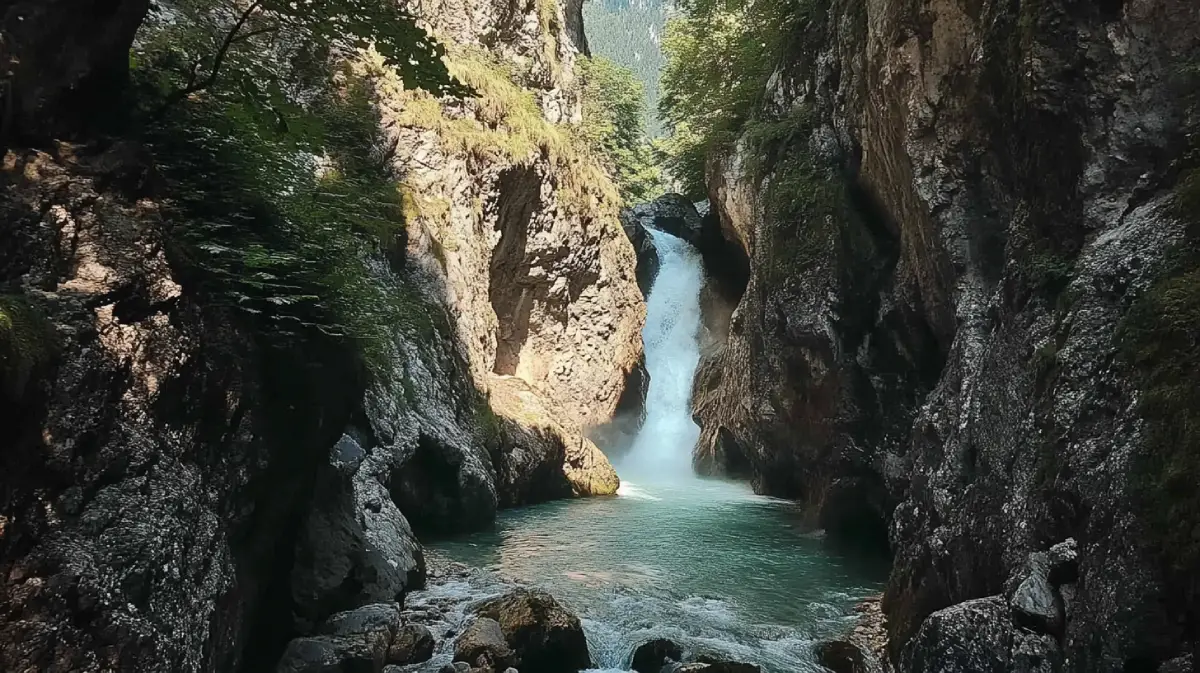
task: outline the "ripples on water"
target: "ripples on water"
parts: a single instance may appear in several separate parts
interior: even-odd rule
[[[886,568],[831,549],[821,537],[807,532],[791,503],[754,495],[745,484],[695,478],[691,471],[691,453],[699,433],[689,411],[692,378],[699,358],[700,294],[703,276],[699,255],[685,242],[661,232],[651,232],[660,255],[660,271],[647,305],[647,322],[643,334],[650,380],[645,423],[629,451],[616,465],[623,482],[617,497],[555,502],[502,513],[494,530],[430,545],[439,554],[547,589],[577,612],[583,621],[594,663],[605,670],[625,670],[637,644],[661,636],[679,642],[686,654],[709,653],[762,665],[769,673],[822,670],[810,658],[811,641],[836,634],[849,625],[854,604],[881,589]],[[417,600],[436,600],[437,591],[496,591],[456,585],[432,589],[433,596],[417,596]]]
[[[850,623],[853,605],[881,588],[885,567],[837,552],[823,539],[807,532],[792,504],[754,495],[742,484],[697,479],[693,484],[625,485],[625,494],[612,498],[563,501],[503,512],[495,530],[430,545],[445,556],[547,589],[581,615],[596,665],[617,669],[627,665],[636,644],[655,637],[670,637],[692,652],[710,652],[757,663],[775,673],[818,670],[808,654],[812,640],[836,634]]]

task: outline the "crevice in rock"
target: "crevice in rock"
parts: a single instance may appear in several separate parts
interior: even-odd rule
[[[522,349],[529,333],[529,321],[536,288],[529,280],[525,256],[529,228],[534,215],[541,207],[540,191],[541,183],[535,167],[514,167],[503,172],[498,180],[495,206],[496,214],[496,227],[501,233],[500,239],[493,250],[490,265],[489,297],[498,320],[497,349],[493,370],[497,374],[512,375],[517,373]]]

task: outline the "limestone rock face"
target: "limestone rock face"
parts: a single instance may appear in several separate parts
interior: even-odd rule
[[[846,210],[835,219],[775,218],[764,197],[764,183],[747,173],[745,144],[709,163],[709,196],[724,238],[746,250],[752,271],[721,346],[705,358],[697,374],[693,408],[703,431],[695,460],[705,470],[749,473],[760,491],[799,499],[826,530],[890,545],[896,560],[885,598],[894,661],[913,639],[912,670],[950,670],[919,650],[950,645],[949,628],[965,620],[985,623],[1014,605],[1030,619],[993,634],[1036,633],[1020,645],[1036,653],[1047,637],[1063,613],[1060,669],[1080,673],[1156,665],[1189,652],[1197,636],[1183,615],[1195,610],[1194,580],[1167,577],[1161,551],[1152,543],[1134,476],[1151,456],[1136,374],[1122,354],[1118,327],[1167,266],[1168,252],[1186,240],[1173,200],[1175,169],[1194,127],[1168,64],[1199,60],[1198,5],[1178,0],[1142,0],[1082,5],[1065,1],[1014,4],[999,2],[854,3],[836,0],[796,43],[801,49],[773,77],[764,112],[782,117],[796,109],[817,120],[796,149],[833,166],[827,178],[844,186]],[[1008,584],[1030,555],[1068,538],[1078,541],[1066,575],[1026,575]],[[1016,661],[1017,647],[971,649],[984,671]],[[933,619],[931,614],[985,596],[991,601]],[[1046,586],[1060,594],[1062,608],[1051,608]]]
[[[579,50],[568,27],[579,24],[578,7],[531,3],[517,8],[506,1],[458,2],[414,6],[414,11],[431,23],[450,48],[453,72],[482,79],[480,88],[517,86],[529,94],[529,109],[521,108],[523,132],[534,139],[513,141],[499,132],[493,140],[476,142],[455,130],[497,124],[492,116],[510,113],[471,101],[429,110],[447,122],[440,126],[413,114],[407,94],[393,83],[380,83],[380,98],[390,138],[396,143],[393,164],[415,206],[410,223],[411,248],[439,277],[476,386],[486,392],[492,375],[517,377],[566,414],[555,422],[582,428],[611,420],[629,375],[640,360],[644,304],[635,279],[636,256],[618,218],[618,201],[610,179],[585,161],[553,156],[574,150],[560,147],[573,124],[579,123],[580,105],[573,67]],[[503,64],[500,68],[481,63],[474,44],[488,43],[490,56]],[[493,106],[518,105],[511,95]]]

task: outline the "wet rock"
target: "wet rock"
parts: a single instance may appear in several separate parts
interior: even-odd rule
[[[331,616],[321,624],[316,632],[320,635],[342,636],[369,633],[385,634],[389,642],[401,625],[400,604],[374,604],[335,614]]]
[[[428,661],[433,655],[435,647],[435,640],[430,630],[424,625],[411,623],[402,625],[396,633],[388,650],[386,659],[389,664],[404,665]]]
[[[665,639],[654,639],[641,644],[635,649],[632,660],[631,668],[639,673],[657,673],[669,662],[679,662],[682,658],[682,650],[675,642]]]
[[[380,671],[384,667],[387,650],[387,639],[385,635],[375,632],[343,636],[319,636],[293,639],[288,645],[276,669],[276,673],[357,673],[361,671]]]
[[[662,673],[761,673],[761,668],[756,665],[738,662],[718,661],[713,662],[696,662],[679,664],[677,663],[669,664],[662,669]]]
[[[622,228],[632,244],[637,258],[636,277],[638,286],[644,297],[648,297],[652,286],[660,268],[660,260],[651,236],[647,233],[645,224],[631,209],[625,209],[620,213]]]
[[[704,238],[704,220],[697,211],[695,205],[683,196],[678,194],[666,194],[649,203],[639,204],[632,209],[632,215],[642,226],[660,230],[680,238],[699,248]]]
[[[494,619],[500,624],[506,641],[518,655],[516,666],[524,673],[572,673],[591,666],[589,651],[579,618],[560,605],[552,596],[542,591],[522,588],[481,604],[476,610],[480,616]]]
[[[814,648],[814,653],[818,663],[835,673],[882,673],[883,669],[879,662],[870,652],[848,640],[835,640],[818,643]]]
[[[460,663],[465,662],[471,666],[502,672],[514,660],[514,653],[507,643],[500,624],[496,620],[485,617],[479,617],[469,624],[457,638],[454,650],[454,661]]]

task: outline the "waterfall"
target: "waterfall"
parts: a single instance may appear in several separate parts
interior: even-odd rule
[[[668,481],[695,478],[690,461],[700,430],[691,417],[690,400],[694,374],[699,361],[700,293],[704,278],[701,257],[695,248],[678,237],[659,231],[647,229],[659,255],[660,267],[647,301],[647,318],[643,333],[647,369],[651,377],[645,405],[646,418],[629,452],[617,467],[621,476],[639,483]]]

